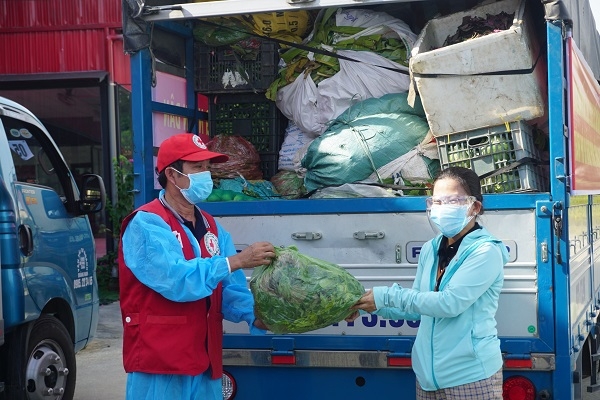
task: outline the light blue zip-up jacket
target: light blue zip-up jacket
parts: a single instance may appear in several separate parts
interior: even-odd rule
[[[377,309],[374,313],[385,318],[394,319],[420,320],[420,325],[412,351],[412,366],[421,387],[427,392],[465,384],[488,378],[498,371],[503,365],[495,318],[500,293],[504,279],[503,268],[509,258],[505,245],[482,227],[470,233],[463,238],[457,253],[448,265],[440,283],[439,291],[434,291],[437,276],[438,252],[442,237],[438,236],[424,244],[421,250],[416,276],[412,289],[404,288],[396,284],[390,287],[374,287],[373,292]]]

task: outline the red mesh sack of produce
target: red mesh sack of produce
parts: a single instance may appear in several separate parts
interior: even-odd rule
[[[273,176],[270,180],[279,194],[281,194],[284,199],[295,199],[304,196],[307,192],[305,187],[303,178],[294,171],[290,171],[282,170]]]
[[[223,179],[230,178],[236,178],[241,174],[246,180],[259,180],[263,178],[262,172],[260,168],[260,157],[254,146],[248,141],[241,136],[233,135],[217,135],[207,144],[208,150],[228,155],[229,159],[228,162],[211,164],[211,175],[215,178]]]

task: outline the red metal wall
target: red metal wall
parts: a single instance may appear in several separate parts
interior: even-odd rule
[[[128,86],[130,82],[129,74],[129,57],[123,54],[121,33],[121,0],[0,0],[0,74],[18,74],[85,71],[109,71],[113,81]]]

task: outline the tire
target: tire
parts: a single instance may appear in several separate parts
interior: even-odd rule
[[[17,352],[22,355],[20,362],[14,362],[14,367],[19,373],[13,376],[13,382],[7,386],[7,399],[16,400],[73,400],[76,378],[76,362],[73,343],[64,325],[55,317],[48,315],[43,315],[33,323],[27,343],[27,352]]]

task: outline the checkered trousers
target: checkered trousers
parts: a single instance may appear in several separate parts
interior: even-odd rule
[[[417,381],[416,388],[416,400],[502,400],[502,388],[503,378],[502,369],[489,378],[466,384],[434,391],[424,391]]]

